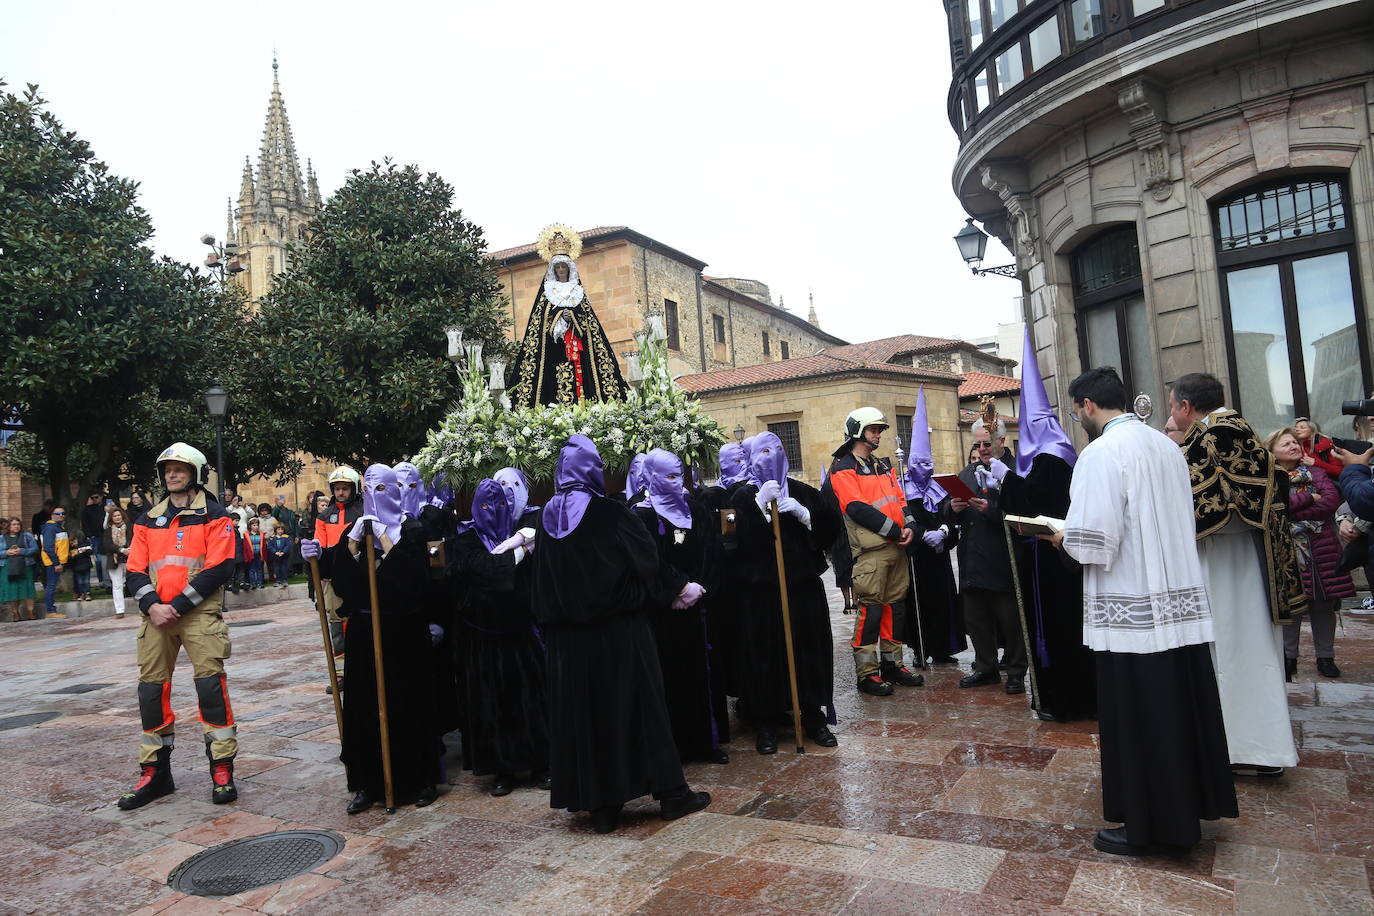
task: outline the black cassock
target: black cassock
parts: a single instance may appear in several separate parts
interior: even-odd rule
[[[513,551],[495,556],[488,551],[475,530],[467,530],[452,541],[448,558],[448,573],[455,586],[457,610],[456,644],[463,719],[463,766],[478,775],[544,774],[548,767],[548,701],[543,647],[535,630],[531,612],[532,556],[517,564]]]
[[[693,521],[691,531],[680,531],[659,517],[651,507],[637,507],[633,510],[658,548],[660,594],[676,596],[688,582],[696,582],[706,589],[705,596],[693,607],[676,611],[668,604],[654,609],[651,618],[675,742],[682,760],[708,759],[714,750],[728,741],[728,714],[719,671],[713,669],[709,652],[708,609],[718,590],[717,572],[719,544],[710,511],[696,499],[688,499]]]
[[[379,561],[377,573],[394,797],[397,804],[410,803],[422,789],[435,784],[440,760],[441,738],[436,714],[429,612],[433,606],[427,601],[428,563],[425,542],[407,532]],[[345,620],[346,689],[343,693],[343,739],[340,757],[346,766],[348,791],[365,790],[375,798],[383,798],[384,788],[371,615],[359,612],[371,607],[364,547],[356,558],[349,553],[347,536],[321,556],[321,573],[329,578],[342,603],[339,613]]]
[[[1094,653],[1083,644],[1083,599],[1081,566],[1068,555],[1038,538],[1013,536],[1029,641],[1026,649],[1029,662],[1034,666],[1034,708],[1044,717],[1060,721],[1095,718],[1097,710]],[[1007,513],[1031,517],[1041,515],[1064,520],[1069,511],[1069,490],[1072,468],[1061,458],[1043,453],[1035,457],[1029,474],[1024,479],[1012,471],[1001,484],[1001,507]]]
[[[919,631],[916,614],[908,614],[903,642],[912,647],[914,655],[924,663],[924,659],[951,657],[967,649],[962,605],[952,564],[952,552],[958,543],[958,525],[949,525],[949,532],[939,552],[925,544],[918,533],[909,549],[915,576],[915,589],[908,593],[908,607],[915,607],[919,613]],[[945,497],[935,511],[928,510],[922,501],[916,500],[908,503],[922,532],[939,529],[943,523],[944,509],[949,497]]]
[[[733,513],[731,502],[733,495],[743,484],[737,483],[728,488],[713,486],[700,491],[698,498],[709,513],[714,530],[718,535],[718,550],[715,574],[716,587],[707,599],[707,626],[713,675],[719,678],[721,696],[742,696],[743,664],[741,648],[743,640],[742,617],[743,607],[747,599],[737,557],[738,539],[732,529],[728,534],[723,531],[720,517],[722,509],[729,515]],[[721,743],[729,740],[728,725],[721,722]]]
[[[629,508],[606,497],[592,497],[578,526],[558,540],[539,527],[534,555],[534,613],[545,639],[549,686],[551,807],[579,811],[614,806],[650,793],[656,797],[683,789],[686,785],[668,714],[650,614],[676,596],[662,594],[656,546]]]
[[[827,567],[825,549],[834,541],[842,522],[837,510],[816,489],[789,477],[788,493],[811,513],[811,529],[785,513],[780,520],[803,727],[822,724],[833,704],[833,658],[834,648],[825,589],[820,577]],[[744,705],[755,722],[774,724],[792,708],[772,524],[756,504],[757,486],[744,483],[735,493],[731,502],[736,515],[737,563],[744,589],[741,609],[743,637],[741,652],[745,660],[743,690]]]

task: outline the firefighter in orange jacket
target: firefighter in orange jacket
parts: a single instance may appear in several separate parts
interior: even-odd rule
[[[171,676],[181,647],[191,659],[212,784],[213,803],[233,802],[237,797],[232,765],[238,748],[235,724],[227,692],[224,660],[232,654],[229,633],[221,612],[223,588],[230,580],[241,549],[235,518],[207,495],[208,467],[203,452],[177,441],[157,458],[158,475],[168,496],[135,522],[127,564],[128,583],[143,615],[137,641],[139,672],[138,699],[143,728],[139,756],[141,775],[134,787],[118,799],[118,808],[133,810],[175,790],[170,767],[175,721],[171,700]]]
[[[356,470],[346,465],[341,465],[331,472],[328,479],[332,500],[326,510],[318,514],[310,540],[317,541],[322,551],[334,547],[364,513],[361,488],[362,479]],[[322,582],[325,609],[329,612],[331,641],[336,657],[342,657],[344,641],[342,618],[337,615],[342,602],[335,593],[329,579],[323,577]],[[322,573],[327,567],[322,563]],[[326,692],[333,692],[333,685]]]
[[[875,408],[864,407],[850,413],[846,420],[846,441],[835,451],[826,484],[832,492],[843,515],[854,563],[853,578],[854,599],[859,606],[852,644],[859,691],[876,696],[892,695],[893,685],[922,686],[924,677],[913,673],[903,664],[903,644],[894,637],[904,631],[905,598],[911,581],[905,549],[914,540],[917,523],[908,508],[901,483],[888,460],[873,456],[888,425],[883,414]]]

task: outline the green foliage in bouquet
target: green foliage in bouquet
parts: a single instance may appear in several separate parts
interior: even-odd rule
[[[728,438],[717,421],[703,413],[694,399],[674,383],[668,369],[665,343],[643,335],[638,360],[644,382],[623,401],[585,402],[569,405],[506,408],[491,397],[478,346],[469,349],[462,376],[462,398],[437,429],[430,431],[426,444],[412,460],[427,480],[442,472],[455,489],[469,489],[504,466],[521,468],[535,481],[551,480],[559,450],[570,436],[581,432],[595,442],[608,470],[623,471],[635,454],[657,447],[674,452],[687,464],[704,470],[715,467],[719,448]]]

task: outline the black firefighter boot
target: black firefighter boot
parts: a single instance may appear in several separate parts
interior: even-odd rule
[[[230,803],[237,799],[238,793],[233,777],[234,757],[217,760],[209,757],[209,747],[207,744],[207,756],[210,760],[210,771],[212,783],[212,802],[216,804]]]
[[[121,795],[117,801],[117,807],[123,810],[134,810],[175,791],[175,787],[170,767],[170,754],[173,747],[165,746],[158,749],[155,761],[141,764],[141,776],[130,791]]]
[[[889,683],[910,687],[917,687],[925,684],[923,675],[913,673],[898,661],[882,660],[880,670],[880,675],[883,680]]]

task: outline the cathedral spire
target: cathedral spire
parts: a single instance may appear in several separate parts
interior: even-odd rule
[[[260,209],[264,196],[272,206],[302,206],[305,202],[304,189],[296,150],[279,83],[277,59],[273,58],[273,85],[267,113],[259,159],[256,191]]]
[[[810,308],[809,309],[808,322],[814,326],[819,328],[819,323],[814,303],[814,293],[809,290],[808,295]]]
[[[247,212],[253,205],[255,197],[255,185],[252,167],[249,157],[245,155],[245,162],[242,176],[240,193],[238,201],[240,207]]]
[[[308,157],[307,162],[307,192],[308,196],[307,205],[316,210],[322,207],[322,199],[319,188],[317,176],[314,170],[312,161]]]
[[[227,229],[225,238],[226,242],[237,242],[237,231],[235,219],[233,203],[232,199],[227,198]]]

